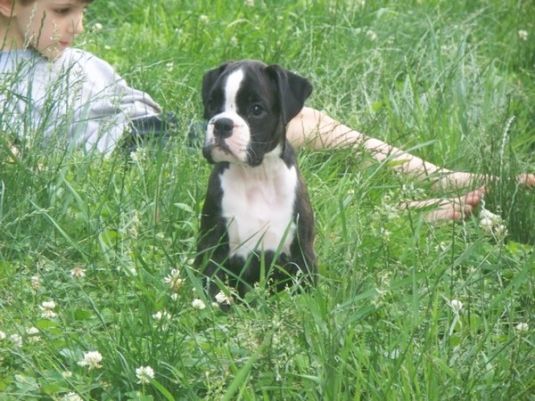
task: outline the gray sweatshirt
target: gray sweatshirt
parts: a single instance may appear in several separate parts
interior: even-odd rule
[[[61,147],[82,147],[89,152],[95,150],[106,154],[114,149],[122,135],[133,120],[158,115],[161,111],[160,106],[146,93],[132,88],[118,75],[108,63],[86,51],[71,48],[66,50],[63,55],[54,61],[50,61],[31,50],[21,50],[0,52],[0,132],[12,133],[20,139],[32,142],[41,141]]]

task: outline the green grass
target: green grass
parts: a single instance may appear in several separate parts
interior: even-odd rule
[[[535,9],[529,1],[496,0],[480,1],[257,1],[253,8],[240,1],[96,1],[87,13],[86,32],[78,45],[110,61],[132,85],[145,90],[182,120],[180,129],[164,151],[150,147],[139,153],[137,162],[117,153],[108,159],[35,147],[23,149],[17,158],[10,156],[10,133],[0,134],[0,330],[8,337],[0,341],[0,400],[62,400],[69,391],[89,400],[535,400],[534,335],[535,193],[518,188],[511,178],[518,172],[535,170],[535,71]],[[319,287],[307,294],[268,296],[262,287],[252,294],[256,307],[236,306],[227,314],[209,306],[191,262],[209,167],[196,149],[185,146],[188,123],[201,118],[200,85],[203,72],[228,59],[257,58],[283,65],[310,78],[316,89],[308,104],[323,110],[347,124],[449,168],[499,175],[502,179],[488,196],[486,208],[503,216],[510,235],[502,242],[485,235],[475,216],[460,224],[427,225],[418,211],[400,212],[396,207],[401,199],[435,196],[427,183],[415,182],[350,151],[301,151],[299,158],[316,214],[316,246],[321,274]],[[90,370],[77,364],[85,352],[97,350],[104,356],[100,368]],[[165,278],[177,267],[184,282],[174,297]],[[156,373],[152,383],[139,385],[135,370],[150,365]],[[40,306],[53,299],[57,317],[43,318]],[[203,311],[192,308],[191,301],[203,298],[208,306]],[[72,268],[85,268],[85,278],[71,277]],[[449,304],[454,298],[464,304],[458,315]],[[158,322],[153,315],[166,310],[169,316]],[[518,30],[528,31],[528,41],[520,39]],[[105,26],[100,32],[91,32],[96,22]],[[39,329],[37,336],[26,333],[31,326]],[[16,346],[13,335],[21,336],[22,346]]]

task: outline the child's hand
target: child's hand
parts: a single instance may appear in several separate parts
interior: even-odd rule
[[[524,173],[517,176],[517,181],[519,184],[527,186],[529,188],[534,188],[535,186],[535,174],[525,173]]]

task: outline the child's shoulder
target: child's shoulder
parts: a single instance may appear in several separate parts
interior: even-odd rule
[[[76,48],[67,48],[64,53],[62,57],[63,61],[80,63],[101,64],[109,65],[109,63],[92,53],[88,51],[82,49]]]
[[[77,65],[85,71],[91,76],[98,75],[101,79],[104,77],[114,77],[116,73],[113,67],[105,60],[86,50],[75,48],[69,48],[64,51],[62,65]]]
[[[103,69],[112,69],[109,63],[90,52],[81,49],[73,48],[67,48],[60,57],[52,61],[45,58],[32,49],[16,50],[0,51],[0,69],[4,72],[12,70],[18,70],[22,65],[33,69],[37,69],[41,68],[48,69],[51,64],[53,68],[60,69],[77,64],[84,69],[92,69],[96,68]]]

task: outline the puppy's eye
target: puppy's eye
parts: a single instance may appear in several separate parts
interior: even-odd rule
[[[264,112],[264,108],[259,104],[253,104],[250,108],[249,113],[256,117],[257,117],[261,116]]]

